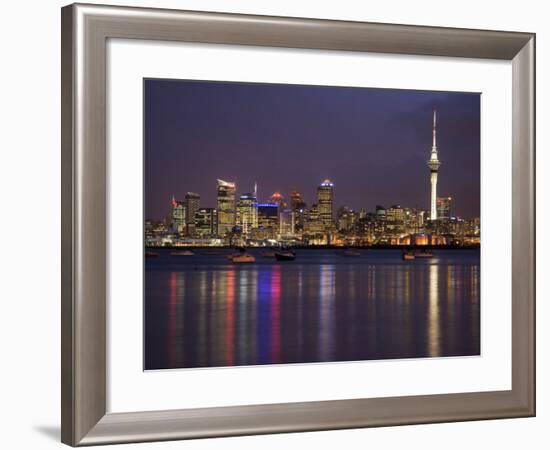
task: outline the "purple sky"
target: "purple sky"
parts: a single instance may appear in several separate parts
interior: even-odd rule
[[[145,84],[145,214],[148,219],[160,219],[169,214],[171,194],[182,200],[187,191],[200,193],[202,207],[216,207],[216,177],[237,182],[237,194],[252,191],[254,182],[258,182],[258,200],[265,201],[276,190],[288,198],[293,189],[300,191],[308,205],[315,202],[316,188],[323,179],[330,178],[335,184],[335,205],[372,210],[379,204],[387,207],[393,204],[429,209],[429,171],[425,163],[430,156],[432,109],[438,109],[438,144],[440,165],[437,193],[453,197],[452,214],[467,218],[479,216],[480,194],[480,94],[250,83],[235,83],[146,79]]]

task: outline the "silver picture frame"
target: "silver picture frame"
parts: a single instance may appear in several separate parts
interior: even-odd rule
[[[291,432],[535,416],[535,33],[526,33],[276,17],[80,4],[62,7],[62,410],[62,442],[74,446]],[[119,413],[107,413],[107,342],[106,335],[107,249],[106,46],[111,38],[209,43],[474,58],[482,58],[511,61],[513,74],[512,161],[512,302],[512,341],[511,390],[484,392],[376,398]]]

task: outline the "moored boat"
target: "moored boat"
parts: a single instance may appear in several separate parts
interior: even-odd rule
[[[248,253],[242,253],[240,254],[234,255],[231,259],[233,263],[252,263],[256,261],[255,257],[252,255]]]
[[[291,261],[295,260],[296,256],[296,254],[291,250],[280,250],[275,252],[275,257],[277,261]]]
[[[351,248],[347,248],[342,252],[342,256],[352,257],[356,257],[361,256],[361,254],[358,250]]]
[[[160,256],[160,254],[156,252],[147,251],[146,253],[145,251],[145,257],[156,257]]]
[[[271,250],[263,250],[260,254],[262,255],[260,256],[267,258],[271,258],[275,257],[275,251]]]
[[[415,257],[420,258],[430,258],[434,256],[433,252],[430,251],[425,249],[420,249],[415,252]]]
[[[193,256],[194,254],[194,252],[190,250],[184,250],[182,251],[175,251],[170,253],[172,257],[173,256]]]
[[[409,250],[404,250],[402,254],[402,259],[406,261],[415,259],[415,254],[413,251]]]

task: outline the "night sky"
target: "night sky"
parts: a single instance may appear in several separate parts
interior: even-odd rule
[[[438,155],[441,162],[438,181],[438,196],[449,195],[453,197],[452,214],[466,218],[479,217],[480,201],[480,94],[250,83],[235,83],[146,79],[145,84],[145,216],[149,219],[162,219],[169,213],[171,195],[182,201],[187,191],[201,194],[201,207],[216,207],[216,178],[237,182],[237,194],[253,191],[254,181],[258,182],[259,201],[267,201],[272,192],[279,191],[288,199],[293,189],[300,191],[308,205],[316,202],[316,188],[325,177],[334,182],[335,209],[342,205],[374,211],[376,205],[429,208],[429,171],[425,163],[430,156],[432,112],[434,106],[438,112]]]

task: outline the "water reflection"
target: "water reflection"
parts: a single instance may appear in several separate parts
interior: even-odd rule
[[[319,361],[328,361],[332,360],[333,346],[333,332],[334,310],[334,281],[335,271],[333,265],[321,265],[320,268],[319,317],[318,337],[319,351]]]
[[[285,363],[467,355],[479,354],[479,252],[440,251],[435,259],[406,263],[391,251],[371,251],[352,261],[329,251],[307,250],[298,253],[297,262],[286,264],[261,259],[257,264],[242,266],[231,265],[222,257],[196,255],[188,259],[175,261],[166,254],[147,262],[145,290],[145,368],[207,367]]]
[[[427,354],[433,357],[440,356],[440,319],[439,304],[440,300],[439,285],[439,279],[438,275],[439,267],[436,263],[429,266],[429,296],[428,319],[428,345]]]

